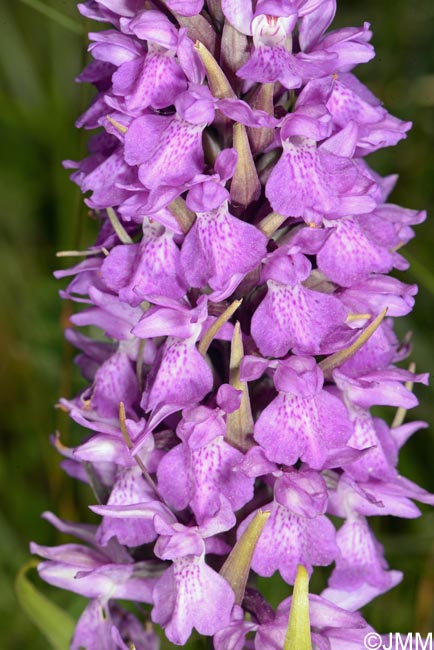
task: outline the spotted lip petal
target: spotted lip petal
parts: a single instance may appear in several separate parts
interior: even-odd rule
[[[373,186],[372,182],[361,174],[351,159],[328,152],[325,148],[318,150],[314,141],[303,137],[293,136],[283,142],[283,153],[267,181],[266,194],[274,210],[288,217],[302,217],[307,221],[321,222],[323,215],[345,216],[347,214],[362,214],[370,212],[376,207],[376,201],[369,194]],[[287,192],[282,192],[282,187],[288,188]]]
[[[111,290],[117,292],[120,299],[135,307],[145,300],[155,299],[163,296],[177,300],[185,295],[187,287],[180,263],[179,250],[173,240],[173,235],[162,228],[148,228],[140,244],[132,244],[128,246],[120,245],[114,247],[104,261],[101,270],[104,281]]]
[[[93,511],[104,516],[97,533],[97,538],[100,544],[105,546],[112,537],[116,537],[120,544],[133,547],[156,540],[157,535],[152,524],[152,513],[148,520],[142,519],[135,519],[128,516],[128,507],[123,514],[119,508],[155,501],[155,494],[151,488],[145,481],[138,466],[134,464],[133,468],[127,468],[119,472],[108,501],[104,506],[92,507]],[[124,516],[122,520],[118,518],[119,513]]]
[[[187,280],[192,287],[203,287],[209,284],[214,290],[223,290],[232,276],[238,276],[238,284],[248,272],[253,270],[260,262],[266,253],[266,239],[262,233],[252,225],[243,222],[231,215],[228,210],[227,203],[225,202],[216,210],[205,212],[198,212],[196,220],[184,241],[181,251],[181,263]],[[232,291],[236,288],[231,285]]]
[[[303,564],[310,574],[313,565],[326,565],[333,561],[336,551],[334,526],[323,514],[326,503],[326,488],[322,478],[314,470],[306,470],[298,472],[294,469],[276,480],[274,502],[267,507],[271,513],[257,544],[253,555],[252,568],[261,576],[270,576],[278,569],[286,583],[293,584],[298,564]],[[246,518],[239,527],[237,534],[239,538],[255,514]],[[321,540],[320,545],[314,543],[314,539]]]
[[[298,354],[318,354],[322,352],[322,345],[333,335],[338,332],[345,336],[347,310],[337,297],[307,288],[304,284],[310,273],[311,266],[307,258],[299,253],[287,256],[277,251],[268,260],[262,275],[263,279],[267,281],[267,293],[253,315],[251,326],[251,333],[262,354],[275,357],[283,357],[291,348]]]
[[[133,122],[127,133],[125,141],[125,156],[129,164],[139,164],[139,177],[142,184],[150,190],[156,189],[161,185],[178,186],[191,180],[195,175],[202,172],[204,164],[201,142],[202,134],[205,125],[192,124],[177,117],[167,117],[150,115],[136,118]],[[151,127],[155,138],[153,143],[149,143],[149,133]],[[153,123],[152,128],[149,124],[151,118]]]
[[[344,287],[350,287],[368,278],[371,273],[387,273],[394,267],[394,255],[386,248],[380,245],[363,230],[363,219],[357,220],[353,218],[343,218],[336,222],[332,222],[335,229],[318,254],[317,259],[319,269],[331,280]]]
[[[169,640],[179,645],[183,645],[189,637],[194,626],[200,634],[211,636],[228,624],[234,601],[234,594],[228,583],[217,573],[207,566],[202,557],[196,558],[190,556],[178,560],[168,569],[156,585],[153,592],[154,607],[152,611],[152,617],[153,621],[163,626]]]
[[[187,89],[187,81],[181,69],[172,56],[156,53],[150,53],[144,58],[138,58],[123,64],[113,76],[113,91],[115,95],[124,98],[127,111],[133,115],[140,113],[149,106],[157,110],[172,105],[179,94]],[[154,83],[156,79],[160,80],[158,84]]]
[[[254,438],[263,448],[268,459],[280,463],[291,466],[301,459],[315,469],[322,469],[326,461],[327,451],[339,447],[344,447],[351,435],[352,427],[345,407],[337,398],[331,395],[327,391],[323,391],[312,398],[305,399],[287,394],[281,393],[264,409],[255,425]]]
[[[190,421],[180,423],[178,429],[184,432],[186,428],[190,429],[186,442],[176,446],[167,453],[159,465],[157,475],[159,488],[163,497],[178,511],[182,510],[190,504],[199,525],[203,524],[205,520],[217,514],[222,507],[221,499],[226,500],[234,512],[247,503],[253,496],[253,480],[237,469],[243,459],[242,453],[230,446],[224,439],[226,427],[223,418],[210,412],[207,418],[194,424],[191,419],[195,415],[190,411],[187,416]],[[212,440],[208,439],[211,431],[214,431]],[[195,441],[200,437],[202,440],[199,444]]]
[[[166,345],[159,365],[152,383],[142,399],[142,407],[147,411],[154,409],[162,404],[172,406],[175,411],[198,403],[211,391],[213,383],[212,372],[203,357],[197,350],[195,345],[189,342],[175,341]]]
[[[337,533],[336,540],[340,551],[336,559],[336,566],[329,580],[330,587],[353,591],[366,583],[384,591],[390,586],[391,580],[383,554],[382,546],[378,543],[368,525],[364,517],[353,517],[345,522]]]

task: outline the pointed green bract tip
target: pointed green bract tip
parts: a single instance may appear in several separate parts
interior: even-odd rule
[[[299,565],[297,571],[292,600],[287,631],[283,650],[312,650],[309,611],[309,576],[305,566]]]
[[[113,208],[109,207],[106,210],[109,220],[115,232],[118,236],[121,242],[125,244],[130,244],[134,243],[129,235],[120,222]]]
[[[203,62],[211,91],[214,97],[219,98],[235,98],[235,94],[226,76],[214,57],[204,44],[198,40],[195,44],[195,48]]]
[[[240,323],[236,322],[234,329],[231,343],[230,364],[229,381],[231,386],[238,390],[242,390],[242,395],[240,407],[236,411],[227,414],[226,423],[226,440],[242,451],[246,451],[249,447],[249,436],[253,431],[254,427],[248,385],[240,380],[240,365],[244,355],[244,351]]]
[[[198,346],[198,351],[204,356],[205,356],[212,341],[218,332],[225,323],[229,321],[229,320],[238,308],[242,303],[242,299],[240,300],[234,300],[220,316],[219,316],[205,333],[200,342]]]
[[[240,605],[243,599],[246,585],[254,552],[260,536],[265,525],[270,515],[270,511],[265,511],[259,510],[254,517],[235,545],[220,571],[220,573],[230,584],[235,594],[235,602]]]
[[[331,355],[322,360],[319,365],[325,376],[325,377],[329,377],[334,369],[338,367],[353,356],[357,352],[358,352],[367,341],[375,332],[379,327],[387,314],[388,308],[385,308],[361,333],[359,336],[350,346]]]

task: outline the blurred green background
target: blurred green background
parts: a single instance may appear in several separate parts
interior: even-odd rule
[[[86,31],[94,28],[78,16],[74,0],[3,0],[0,4],[0,123],[1,134],[0,173],[2,188],[0,195],[0,346],[0,402],[2,449],[0,460],[1,509],[0,514],[0,646],[6,650],[47,649],[47,642],[18,607],[12,584],[17,571],[29,558],[28,543],[31,539],[47,545],[64,541],[39,516],[47,508],[68,519],[83,518],[90,495],[59,471],[57,455],[47,439],[58,428],[65,444],[71,443],[70,424],[53,406],[60,395],[71,396],[78,378],[72,367],[73,351],[62,343],[62,326],[67,322],[69,306],[61,303],[52,271],[61,265],[55,257],[56,250],[84,247],[92,242],[92,227],[77,191],[60,165],[63,158],[77,159],[84,155],[86,134],[75,131],[73,122],[88,103],[92,91],[73,82],[86,60]],[[395,147],[375,154],[369,161],[381,174],[399,172],[400,180],[392,198],[393,202],[434,213],[434,3],[430,0],[340,0],[335,26],[359,25],[365,20],[372,22],[377,59],[358,69],[358,75],[381,98],[392,113],[415,124],[407,140]],[[380,631],[434,631],[434,514],[424,507],[425,517],[408,523],[390,519],[374,522],[392,568],[403,570],[407,577],[401,585],[365,609],[366,617]],[[413,331],[415,363],[420,371],[434,368],[432,325],[434,310],[434,222],[430,220],[417,228],[417,238],[404,251],[413,265],[402,279],[421,285],[415,312],[398,325],[400,334]],[[434,438],[432,429],[418,433],[401,454],[400,471],[428,489],[434,490]],[[409,417],[434,421],[434,388],[417,388],[421,404]],[[79,598],[38,584],[41,589],[77,617],[83,605]],[[280,587],[276,582],[271,598],[277,598]]]

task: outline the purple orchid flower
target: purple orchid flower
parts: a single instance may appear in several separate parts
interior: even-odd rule
[[[323,377],[313,358],[300,356],[279,362],[273,379],[278,395],[262,412],[255,426],[254,438],[264,450],[266,455],[270,460],[290,466],[295,464],[299,458],[317,471],[323,467],[329,450],[345,446],[352,433],[352,428],[345,405],[336,397],[323,389]]]
[[[267,284],[267,294],[256,310],[251,323],[251,333],[262,354],[275,357],[283,357],[292,348],[297,354],[310,353],[322,353],[322,344],[339,329],[345,337],[347,310],[337,297],[329,294],[307,288],[303,283],[310,275],[311,265],[307,258],[300,253],[286,256],[277,250],[268,261],[262,275]]]
[[[324,514],[327,503],[327,491],[324,481],[317,472],[310,470],[288,472],[277,478],[274,487],[274,500],[270,507],[271,514],[255,550],[252,561],[252,567],[259,575],[270,576],[278,569],[285,581],[291,584],[295,579],[297,565],[302,564],[310,571],[314,565],[329,565],[336,556],[335,528]],[[252,514],[238,527],[238,535],[242,534],[252,517]],[[315,544],[314,539],[321,540],[321,544]]]
[[[184,647],[193,631],[212,639],[216,650],[276,650],[296,646],[294,621],[303,609],[307,634],[316,650],[358,650],[371,629],[356,610],[397,584],[404,576],[391,568],[368,520],[373,516],[418,517],[421,513],[413,501],[434,505],[434,497],[398,473],[398,456],[405,442],[426,423],[405,420],[405,411],[417,405],[412,383],[427,383],[427,376],[401,366],[410,352],[408,340],[400,341],[393,328],[394,319],[410,313],[418,289],[386,274],[409,267],[400,252],[426,214],[387,203],[397,176],[380,177],[365,161],[366,155],[404,139],[411,125],[390,115],[378,99],[353,74],[354,67],[374,57],[369,24],[329,31],[336,9],[336,0],[181,1],[91,0],[78,4],[82,15],[110,26],[90,35],[92,61],[77,80],[95,85],[96,95],[76,126],[99,131],[89,139],[89,156],[80,162],[66,161],[101,229],[82,262],[55,275],[70,282],[60,293],[77,306],[65,336],[79,351],[76,361],[87,384],[76,397],[58,403],[87,432],[82,442],[70,448],[54,437],[64,470],[96,493],[89,510],[100,518],[97,525],[65,522],[50,514],[43,515],[57,529],[82,541],[49,548],[32,542],[31,550],[44,560],[37,566],[43,580],[89,599],[71,640],[71,649],[159,650],[161,629],[171,642]],[[274,610],[255,586],[255,574],[267,578],[277,571],[295,592]],[[308,594],[307,579],[314,567],[334,565],[322,595]],[[371,411],[379,405],[398,409],[388,422]],[[137,618],[118,601],[130,601],[140,614]],[[299,608],[300,574],[304,583],[304,604]]]

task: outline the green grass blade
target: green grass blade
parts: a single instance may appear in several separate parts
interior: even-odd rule
[[[55,22],[59,25],[78,35],[82,35],[85,30],[79,22],[65,15],[54,8],[46,4],[40,0],[20,0],[25,4]]]
[[[0,87],[2,87],[2,95],[0,99],[0,121],[6,118],[8,125],[12,118],[17,124],[19,129],[22,125],[22,113],[21,108],[31,111],[45,103],[45,93],[41,78],[36,64],[31,41],[19,24],[16,11],[6,3],[0,3],[0,23],[3,28],[0,43]]]
[[[70,616],[41,593],[37,589],[27,578],[27,574],[29,570],[34,568],[38,565],[38,560],[31,560],[22,567],[17,575],[15,583],[15,588],[18,600],[22,608],[32,621],[47,639],[54,650],[68,650],[70,646],[70,641],[72,637],[75,625],[74,621]]]
[[[434,296],[434,273],[428,269],[425,265],[406,252],[405,255],[406,258],[410,264],[409,272],[413,274],[417,281],[428,291]]]

